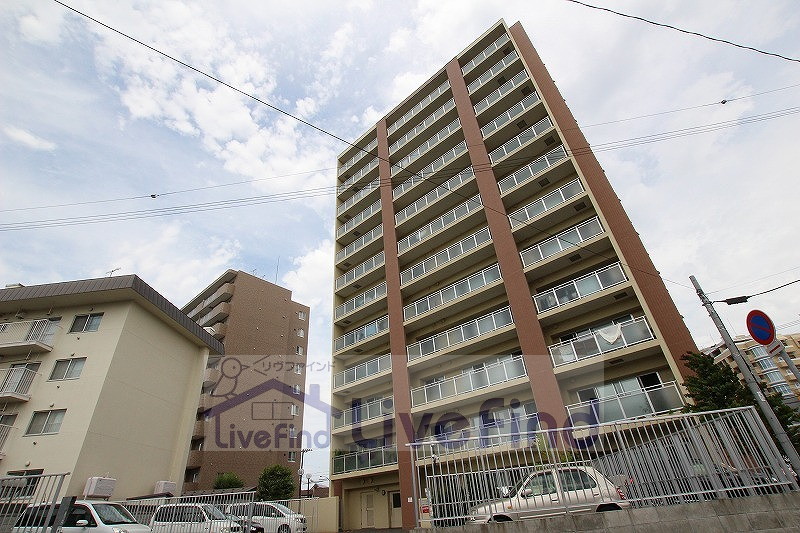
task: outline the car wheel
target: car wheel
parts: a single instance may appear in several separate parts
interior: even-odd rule
[[[288,525],[284,524],[285,525],[281,525],[277,530],[277,533],[290,533],[290,528]]]

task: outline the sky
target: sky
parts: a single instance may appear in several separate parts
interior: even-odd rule
[[[346,140],[356,139],[498,20],[521,22],[583,130],[641,237],[698,346],[713,344],[719,337],[687,278],[693,273],[713,299],[752,294],[800,279],[797,142],[800,125],[800,64],[558,0],[278,1],[69,1],[65,3],[177,59]],[[36,284],[135,273],[180,307],[228,268],[246,271],[292,289],[294,299],[311,307],[309,361],[329,362],[331,349],[335,160],[347,145],[133,42],[51,0],[0,2],[0,283]],[[800,58],[800,13],[794,0],[621,1],[595,0],[591,3],[794,58]],[[745,315],[755,307],[768,312],[784,333],[800,330],[800,282],[752,299],[747,305],[716,305],[732,334],[746,334]],[[328,471],[328,449],[307,453],[305,471],[320,475]],[[330,374],[310,371],[306,381],[329,395]],[[325,415],[306,410],[306,427],[325,427]],[[666,132],[680,132],[668,139],[645,143]],[[182,206],[180,214],[157,211]]]

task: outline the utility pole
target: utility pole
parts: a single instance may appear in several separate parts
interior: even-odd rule
[[[783,452],[788,458],[791,465],[795,472],[800,472],[800,456],[794,447],[789,438],[763,394],[750,368],[727,330],[709,298],[705,294],[693,274],[690,279],[695,288],[703,306],[707,309],[709,315],[719,331],[725,343],[744,378],[747,385],[754,396],[758,405],[774,434]]]

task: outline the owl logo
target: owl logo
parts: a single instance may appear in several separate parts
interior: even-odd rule
[[[236,396],[235,391],[238,384],[238,376],[246,369],[250,367],[242,363],[236,357],[228,357],[220,364],[221,375],[218,381],[210,392],[210,396],[230,399]]]

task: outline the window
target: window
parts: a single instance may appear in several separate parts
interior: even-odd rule
[[[73,358],[75,359],[57,360],[50,377],[50,380],[62,380],[75,379],[79,378],[87,358]]]
[[[190,483],[194,483],[199,481],[200,475],[200,468],[189,468],[191,469],[186,469],[185,473],[184,482]],[[162,508],[158,512],[164,511],[169,508]]]
[[[63,525],[65,527],[78,527],[76,523],[80,520],[85,520],[88,522],[87,527],[97,527],[97,524],[92,515],[89,509],[81,505],[74,505],[70,510]]]
[[[293,416],[297,416],[299,413],[299,407],[295,404],[290,404],[290,414]]]
[[[25,435],[35,435],[54,434],[59,432],[66,410],[61,408],[61,410],[39,411],[34,413]]]
[[[304,329],[300,328],[297,331],[297,336],[303,338],[305,334]]]
[[[530,495],[535,496],[539,496],[556,492],[556,488],[552,473],[548,472],[544,472],[534,475],[529,479],[525,487],[526,490],[531,490]]]
[[[295,395],[299,395],[301,392],[301,388],[299,384],[295,384],[294,386],[293,384],[293,392]]]
[[[290,425],[289,427],[288,434],[289,438],[294,439],[296,436],[296,429],[294,425]]]
[[[565,470],[558,473],[561,484],[564,491],[573,491],[590,489],[595,488],[597,484],[594,479],[582,470]]]
[[[296,462],[296,456],[297,452],[295,451],[289,451],[288,454],[288,462]]]
[[[306,320],[307,315],[306,314],[304,311],[298,311],[297,313],[299,321],[300,320]]]
[[[300,356],[304,355],[304,348],[301,346],[296,346],[296,351],[295,349],[296,355]]]
[[[294,367],[294,373],[300,375],[302,374],[302,365],[298,364],[295,364]]]
[[[70,329],[70,333],[97,331],[103,315],[103,313],[92,313],[94,314],[78,315],[77,314]]]

